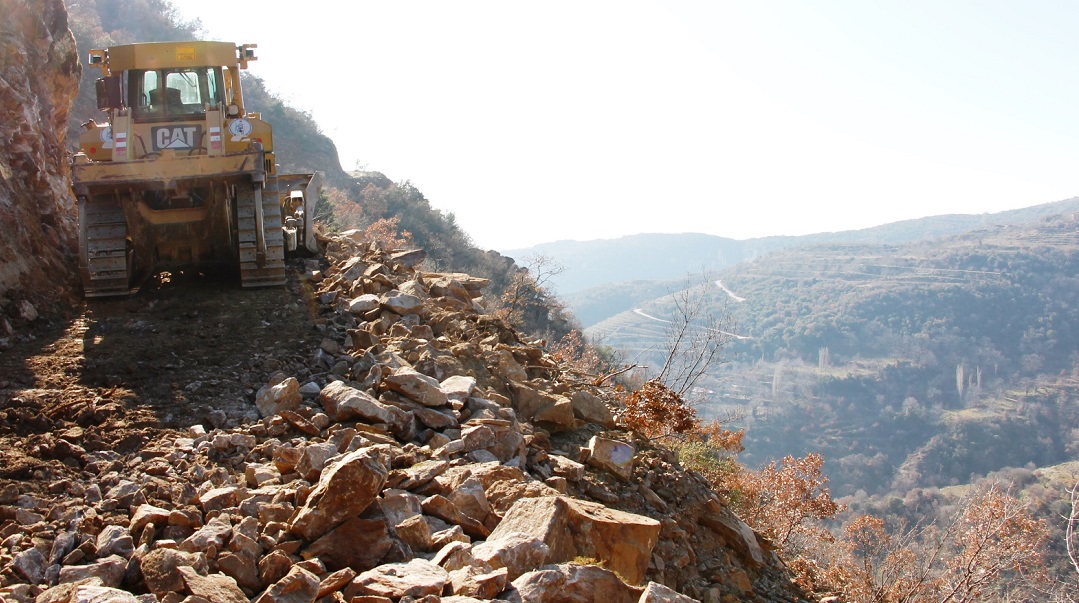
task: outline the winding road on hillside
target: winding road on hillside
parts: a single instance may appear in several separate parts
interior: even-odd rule
[[[724,285],[721,280],[716,280],[715,284],[727,294],[730,298],[739,303],[744,302],[746,298],[737,295]]]
[[[647,319],[658,322],[668,324],[673,324],[672,321],[667,320],[648,314],[639,308],[635,308],[633,312]],[[696,327],[700,329],[717,332],[723,335],[729,336],[739,340],[749,340],[753,337],[741,335],[720,330],[708,329],[704,327]]]

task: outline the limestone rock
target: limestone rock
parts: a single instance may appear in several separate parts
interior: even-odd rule
[[[430,551],[432,543],[429,525],[422,515],[415,515],[406,519],[395,525],[395,531],[398,537],[407,544],[415,551],[422,552]]]
[[[263,585],[259,576],[258,565],[258,554],[253,555],[245,552],[226,552],[219,553],[216,562],[218,570],[235,580],[240,587],[256,591],[261,589]]]
[[[570,397],[573,410],[575,416],[580,419],[609,429],[615,427],[615,420],[613,415],[605,403],[599,398],[585,391],[574,391]]]
[[[195,552],[204,551],[211,546],[220,549],[231,534],[232,528],[228,515],[221,514],[216,517],[179,544],[179,549],[188,552]]]
[[[81,585],[76,588],[74,597],[71,599],[72,603],[139,603],[139,599],[134,595],[128,592],[115,588],[91,585]]]
[[[577,481],[582,479],[585,474],[585,468],[582,464],[562,456],[554,455],[547,458],[555,475],[571,481]]]
[[[198,502],[202,508],[204,513],[215,511],[234,506],[239,502],[241,494],[240,488],[233,486],[228,486],[224,487],[211,489],[199,495]]]
[[[343,588],[353,580],[357,573],[350,568],[344,568],[325,576],[320,582],[318,591],[316,594],[316,599],[320,599],[327,596]]]
[[[383,307],[397,314],[402,316],[416,313],[423,309],[424,305],[423,301],[419,297],[396,290],[387,293],[379,299]]]
[[[315,443],[304,446],[294,469],[303,479],[310,481],[316,481],[321,473],[326,464],[330,459],[338,454],[337,446],[330,442],[323,442],[321,443]]]
[[[189,566],[181,566],[176,569],[182,579],[187,591],[193,595],[215,603],[250,603],[250,601],[232,578],[221,574],[211,574],[207,576],[200,575],[195,569]]]
[[[332,420],[340,422],[359,419],[363,421],[386,424],[395,432],[399,433],[404,431],[413,416],[410,412],[380,402],[367,393],[347,385],[338,380],[329,384],[321,391],[319,399],[327,414]]]
[[[491,367],[491,371],[496,375],[507,381],[514,382],[525,382],[528,378],[527,373],[522,365],[517,362],[512,353],[508,350],[495,350],[486,356],[488,364]]]
[[[461,512],[452,501],[441,495],[436,494],[429,497],[421,503],[425,514],[445,520],[451,524],[460,526],[465,533],[474,538],[481,539],[486,538],[490,532],[481,522]]]
[[[697,600],[682,594],[664,585],[653,582],[649,582],[637,603],[702,603]]]
[[[364,511],[376,498],[387,478],[386,468],[366,450],[357,450],[343,456],[321,474],[319,482],[303,506],[299,508],[289,522],[289,530],[309,541],[317,539],[334,527]]]
[[[507,600],[519,603],[533,602],[558,603],[594,603],[598,593],[602,593],[603,603],[638,603],[643,589],[632,587],[623,582],[616,573],[598,566],[590,565],[563,564],[548,567],[522,575],[512,582],[515,591],[510,594]]]
[[[702,522],[722,537],[744,558],[752,564],[759,565],[764,564],[764,553],[752,529],[728,509],[719,504],[715,499],[710,499],[707,504],[709,509],[701,518]]]
[[[504,590],[507,584],[508,571],[505,567],[486,572],[474,566],[468,566],[449,572],[452,591],[455,595],[472,596],[482,599],[492,599]]]
[[[410,399],[426,406],[435,407],[447,405],[449,401],[447,394],[440,389],[440,385],[438,381],[407,367],[402,367],[394,372],[394,374],[386,377],[383,382],[386,387],[405,396]]]
[[[446,495],[450,501],[464,514],[480,522],[484,522],[493,510],[485,494],[482,482],[471,476]]]
[[[553,433],[573,430],[575,426],[575,418],[572,404],[568,398],[557,396],[552,404],[537,410],[532,417],[533,422]]]
[[[451,400],[465,401],[470,396],[477,386],[477,381],[474,377],[454,375],[446,378],[440,384],[440,388],[447,396]]]
[[[31,584],[39,584],[44,580],[46,569],[46,560],[44,555],[36,548],[31,547],[15,555],[12,565],[16,572],[24,578]]]
[[[78,274],[72,251],[76,249],[78,232],[68,176],[70,172],[66,136],[71,103],[78,93],[80,72],[79,53],[69,27],[67,10],[60,0],[20,0],[4,2],[0,42],[4,57],[0,66],[0,123],[4,124],[4,144],[0,145],[0,282],[0,299],[12,292],[26,292],[43,300],[59,298],[62,290],[77,291],[73,276]],[[27,306],[18,310],[25,316],[33,316]],[[81,121],[89,116],[76,116]]]
[[[351,299],[348,304],[348,310],[351,314],[362,315],[367,313],[380,307],[379,296],[372,294],[364,294]]]
[[[318,595],[320,582],[318,577],[311,572],[295,565],[286,576],[272,585],[261,595],[256,599],[254,603],[313,603]]]
[[[97,555],[100,557],[105,557],[116,554],[128,559],[134,551],[134,542],[131,534],[125,527],[116,525],[111,525],[105,527],[98,535],[96,542],[97,548]]]
[[[653,519],[608,508],[596,503],[556,496],[539,498],[522,498],[514,504],[490,536],[489,540],[497,540],[514,531],[541,539],[550,549],[549,561],[554,563],[571,560],[579,556],[596,558],[634,584],[642,581],[660,532],[660,523]]]
[[[395,262],[399,263],[410,268],[414,268],[422,263],[428,256],[427,250],[420,248],[414,249],[396,251],[390,254],[390,259]]]
[[[85,565],[77,565],[63,566],[59,573],[59,583],[78,582],[90,578],[99,578],[104,586],[119,587],[126,572],[127,562],[123,557],[113,555],[99,560],[97,562]]]
[[[382,512],[386,517],[388,522],[394,525],[399,524],[413,516],[419,516],[422,512],[421,499],[413,493],[398,489],[387,489],[382,492],[378,502]]]
[[[589,442],[587,448],[589,452],[588,464],[601,468],[623,479],[628,481],[632,475],[633,459],[636,452],[635,448],[627,443],[598,436],[593,436]]]
[[[258,565],[259,579],[264,584],[272,584],[284,577],[291,569],[293,562],[289,555],[281,550],[274,550],[259,560]]]
[[[497,537],[491,537],[486,541],[472,546],[472,556],[476,559],[487,564],[493,568],[506,568],[508,572],[508,579],[512,581],[522,574],[540,567],[546,563],[550,555],[550,547],[537,536],[518,532],[500,532]]]
[[[205,563],[200,556],[171,549],[158,548],[150,552],[141,559],[141,570],[148,589],[160,598],[170,591],[181,591],[185,587],[178,568],[182,566],[194,567],[197,571],[206,572]]]
[[[346,598],[361,595],[377,595],[395,599],[407,596],[416,598],[431,595],[440,595],[449,580],[449,574],[442,568],[426,560],[417,558],[405,563],[385,564],[362,573],[356,577],[345,591]]]
[[[140,505],[132,515],[129,523],[128,530],[133,534],[137,534],[149,523],[160,525],[166,524],[171,511],[145,503]]]
[[[302,552],[304,559],[320,559],[330,571],[336,571],[347,567],[359,571],[370,569],[379,563],[392,546],[385,521],[381,519],[368,519],[352,517],[314,542]]]
[[[267,417],[276,415],[285,410],[294,410],[299,407],[302,401],[302,397],[299,391],[299,382],[292,376],[276,384],[263,386],[257,393],[255,403],[262,416]]]

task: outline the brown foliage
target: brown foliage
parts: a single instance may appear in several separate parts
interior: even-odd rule
[[[823,532],[812,521],[832,518],[841,508],[832,498],[826,485],[828,481],[822,470],[824,459],[819,453],[810,453],[803,458],[785,457],[779,465],[774,460],[759,471],[742,471],[733,482],[725,485],[735,509],[748,524],[781,547],[789,550],[797,537],[812,538],[820,536]]]
[[[399,228],[400,217],[395,216],[390,218],[380,218],[373,223],[364,230],[364,238],[377,244],[379,248],[385,251],[391,251],[409,248],[413,246],[412,236],[410,232]]]
[[[624,408],[621,419],[626,426],[650,438],[659,438],[692,432],[699,426],[700,422],[696,415],[696,411],[691,407],[675,392],[661,383],[657,378],[646,382],[640,389],[629,392],[622,397]]]
[[[551,347],[550,351],[554,360],[568,369],[578,374],[588,376],[597,377],[608,370],[609,366],[592,345],[585,342],[580,331],[574,329],[565,335],[555,344]]]
[[[741,443],[744,432],[727,430],[717,420],[706,424],[698,417],[696,411],[677,393],[655,378],[644,383],[641,388],[621,395],[620,399],[624,406],[620,418],[626,426],[651,439],[675,438],[683,442],[701,442],[714,449],[731,453],[740,452],[743,448]]]
[[[1046,526],[1032,517],[1025,505],[995,485],[971,498],[947,521],[893,531],[888,530],[883,520],[867,515],[856,517],[846,527],[841,541],[832,547],[829,565],[814,576],[818,587],[826,583],[853,602],[894,603],[968,603],[1003,600],[1038,600],[1044,587],[1042,551],[1048,534]]]

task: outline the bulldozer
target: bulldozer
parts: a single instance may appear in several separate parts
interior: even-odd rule
[[[314,174],[277,174],[271,125],[245,106],[240,74],[255,59],[255,45],[211,41],[128,43],[89,51],[89,65],[101,69],[103,76],[96,81],[97,108],[107,113],[107,123],[85,122],[79,137],[79,149],[72,158],[72,187],[77,202],[79,223],[79,266],[85,297],[129,296],[152,274],[225,263],[238,267],[242,287],[284,285],[286,253],[317,252],[313,223],[318,181]]]

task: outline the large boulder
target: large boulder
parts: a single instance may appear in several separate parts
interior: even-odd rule
[[[142,557],[140,566],[147,588],[154,594],[161,598],[171,591],[181,592],[185,586],[178,568],[184,566],[194,567],[204,573],[206,569],[206,564],[202,556],[173,549],[161,548],[152,551]]]
[[[510,581],[527,572],[537,569],[546,563],[550,554],[550,549],[538,536],[514,532],[503,532],[496,538],[490,538],[484,542],[474,545],[471,552],[474,558],[485,563],[493,568],[505,568],[508,572],[508,577]]]
[[[369,569],[377,565],[393,545],[389,537],[385,520],[355,517],[346,521],[314,542],[301,553],[305,559],[319,559],[331,572],[348,567],[358,571]]]
[[[636,451],[632,445],[621,441],[593,435],[588,444],[588,464],[607,471],[620,478],[628,481],[632,475],[633,462]]]
[[[446,393],[440,387],[440,383],[433,378],[418,372],[408,367],[401,367],[391,375],[384,378],[383,385],[389,389],[425,406],[433,407],[444,406],[450,402]]]
[[[498,540],[513,532],[534,536],[545,543],[550,548],[549,563],[569,561],[581,556],[595,558],[633,584],[638,584],[643,580],[653,549],[658,539],[661,527],[660,522],[647,517],[607,508],[600,504],[558,496],[536,498],[523,498],[516,501],[487,540]]]
[[[362,449],[346,454],[322,471],[319,482],[302,507],[298,508],[289,521],[289,531],[309,541],[319,538],[331,529],[362,512],[375,500],[386,481],[388,473],[384,465],[367,450]]]
[[[320,402],[331,420],[340,422],[359,419],[368,422],[383,423],[396,433],[402,433],[412,421],[412,413],[390,405],[384,404],[365,392],[338,381],[325,385],[319,396]]]
[[[313,603],[319,592],[320,581],[318,576],[299,566],[294,566],[288,574],[268,588],[262,595],[255,599],[255,603]]]
[[[258,390],[255,402],[258,409],[263,417],[273,416],[285,410],[294,410],[299,407],[302,401],[302,396],[299,391],[301,385],[294,377],[289,377],[279,382],[266,385]]]
[[[514,589],[504,598],[516,603],[542,602],[547,603],[593,603],[600,600],[606,603],[638,603],[643,589],[631,586],[622,581],[616,573],[595,565],[562,564],[555,566],[549,566],[523,575],[512,581]]]
[[[346,589],[345,596],[350,600],[355,596],[374,595],[398,599],[406,596],[417,598],[433,595],[440,595],[450,579],[448,572],[440,566],[424,559],[417,558],[405,563],[394,563],[381,565],[358,575]]]
[[[216,603],[251,603],[232,577],[222,574],[200,575],[194,568],[187,566],[179,566],[178,571],[188,592],[196,597]]]

